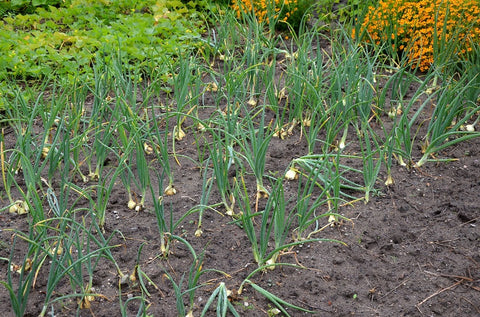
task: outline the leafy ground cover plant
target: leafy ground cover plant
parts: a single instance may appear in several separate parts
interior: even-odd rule
[[[70,5],[58,8],[51,6],[47,8],[38,7],[33,14],[16,14],[4,16],[0,33],[2,38],[1,49],[0,78],[4,79],[8,77],[24,79],[36,79],[55,76],[62,76],[63,80],[71,81],[80,75],[85,79],[92,76],[90,65],[97,53],[106,56],[114,56],[118,50],[124,52],[123,63],[127,66],[133,61],[137,61],[136,66],[142,65],[147,74],[154,70],[158,71],[155,60],[175,55],[180,47],[187,50],[196,44],[203,22],[196,10],[196,4],[187,5],[179,1],[148,1],[140,3],[129,1],[107,3],[78,0],[72,1]],[[198,5],[206,5],[205,1]]]
[[[38,1],[34,0],[19,0],[15,1],[8,0],[0,2],[0,18],[10,13],[33,13],[37,7],[43,7],[54,6],[56,7],[65,6],[70,3],[70,1],[52,0],[42,0]]]

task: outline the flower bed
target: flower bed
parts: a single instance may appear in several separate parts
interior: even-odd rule
[[[472,51],[474,46],[480,42],[480,13],[479,2],[475,0],[463,0],[449,1],[437,0],[403,1],[385,0],[387,1],[379,1],[378,5],[370,7],[366,16],[361,25],[360,34],[367,41],[379,45],[387,41],[391,42],[391,46],[394,52],[406,53],[407,59],[413,69],[417,67],[422,71],[426,71],[434,62],[441,53],[449,52],[449,55],[464,58],[467,53]]]

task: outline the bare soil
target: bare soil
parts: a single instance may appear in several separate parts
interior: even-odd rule
[[[286,251],[280,258],[281,262],[295,264],[299,267],[281,267],[256,274],[250,279],[283,300],[316,312],[312,314],[287,309],[294,316],[480,316],[480,139],[475,139],[458,145],[437,154],[439,158],[453,158],[450,162],[428,163],[419,170],[393,165],[392,173],[395,183],[387,188],[383,183],[386,174],[381,173],[377,187],[380,191],[366,204],[362,201],[341,207],[340,213],[351,220],[327,227],[315,237],[342,240],[346,245],[329,242],[306,243]],[[108,205],[105,235],[115,235],[111,242],[113,255],[123,273],[131,273],[136,264],[139,249],[142,245],[139,266],[159,289],[149,285],[148,313],[154,316],[177,316],[174,290],[166,275],[167,271],[178,283],[190,268],[193,259],[184,244],[174,242],[167,258],[160,257],[160,243],[156,218],[148,204],[146,210],[138,212],[128,209],[126,192],[120,184],[114,190]],[[194,316],[199,316],[212,291],[223,281],[233,293],[231,300],[241,316],[267,316],[273,305],[247,285],[241,295],[235,294],[240,284],[256,267],[249,242],[243,230],[219,207],[218,212],[206,210],[203,216],[203,235],[196,237],[198,214],[190,215],[174,233],[186,239],[198,254],[204,252],[203,269],[216,269],[229,275],[209,271],[200,278],[201,287],[196,290]],[[173,164],[177,194],[166,198],[165,203],[176,219],[199,203],[203,177],[194,162],[198,156],[195,140],[188,132],[187,137],[175,145],[181,165]],[[112,263],[105,259],[96,268],[94,283],[95,291],[102,295],[91,302],[91,308],[77,311],[77,299],[67,299],[55,304],[55,316],[119,316],[119,278]],[[284,172],[292,160],[307,153],[307,144],[297,128],[286,140],[272,139],[269,148],[266,169],[267,173]],[[15,229],[23,232],[28,229],[29,216],[20,216],[2,212],[1,216],[0,257],[9,258]],[[38,316],[43,304],[49,266],[45,264],[37,278],[29,300],[26,316]],[[4,287],[0,287],[1,316],[13,316],[8,295]],[[120,290],[123,301],[140,294],[139,286],[123,285]],[[15,247],[14,262],[23,260],[25,244],[20,241]],[[285,196],[293,196],[297,190],[297,181],[285,182]],[[58,297],[72,291],[66,279],[56,290]],[[8,266],[7,261],[0,261],[0,281],[6,281]],[[5,134],[6,149],[14,145],[16,137],[14,133]],[[139,301],[132,301],[128,307],[129,316],[136,315]],[[215,189],[210,198],[210,203],[221,202]],[[358,147],[352,143],[349,151],[355,152]],[[214,310],[210,310],[207,316],[215,316]],[[254,182],[250,181],[249,187],[254,189]]]

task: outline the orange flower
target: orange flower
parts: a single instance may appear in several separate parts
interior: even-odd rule
[[[368,35],[365,41],[372,41],[378,45],[382,42],[394,40],[398,43],[403,43],[397,47],[402,51],[406,50],[408,61],[413,67],[419,66],[420,70],[425,71],[432,65],[441,47],[437,43],[447,43],[456,45],[454,53],[460,56],[472,50],[472,43],[480,43],[480,3],[476,0],[400,0],[380,0],[376,7],[370,7],[361,27],[361,35],[365,30]]]
[[[269,22],[269,10],[273,13],[273,19],[286,22],[291,15],[298,10],[298,0],[233,0],[232,8],[236,11],[238,19],[240,18],[243,12],[253,12],[257,18],[258,22]]]

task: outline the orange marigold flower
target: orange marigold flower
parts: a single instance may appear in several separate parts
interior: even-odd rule
[[[438,56],[442,49],[442,45],[454,45],[454,53],[460,56],[472,50],[473,43],[480,43],[480,3],[476,0],[379,0],[377,7],[370,7],[366,17],[362,22],[360,34],[367,33],[366,41],[372,41],[378,45],[386,41],[395,41],[403,44],[398,46],[398,49],[405,52],[412,67],[419,66],[420,70],[426,70],[434,63],[434,57]]]
[[[279,21],[287,21],[289,17],[298,10],[299,0],[232,0],[232,7],[236,12],[238,17],[240,18],[243,12],[250,12],[254,13],[256,17],[259,22],[269,22],[269,15],[275,19],[279,19]]]

